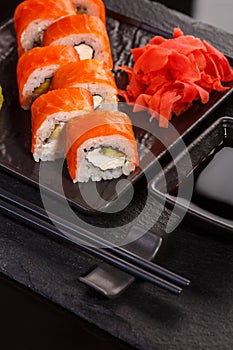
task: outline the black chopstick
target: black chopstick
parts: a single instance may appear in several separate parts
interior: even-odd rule
[[[112,247],[108,242],[98,237],[98,238],[90,232],[87,232],[83,229],[59,219],[53,214],[53,218],[60,226],[65,233],[65,236],[60,233],[54,226],[43,221],[48,219],[48,217],[45,210],[14,195],[2,189],[0,191],[0,197],[4,200],[1,204],[1,208],[7,215],[12,214],[11,209],[14,209],[14,213],[22,222],[26,216],[27,222],[33,226],[34,226],[36,222],[36,227],[51,233],[51,227],[52,229],[52,233],[64,237],[72,231],[76,233],[76,235],[78,230],[79,235],[85,237],[84,245],[87,244],[87,239],[92,243],[104,245],[105,248],[109,248],[108,250],[121,258],[127,259],[129,263],[136,265],[141,270],[145,273],[142,269],[147,269],[147,273],[151,272],[181,286],[189,286],[190,281],[170,271],[137,256],[132,253],[121,248]],[[99,257],[106,261],[106,260],[103,256],[103,250],[100,255],[99,249],[97,249],[98,254],[96,255],[96,251],[89,252]],[[110,257],[110,253],[104,252],[105,253]],[[9,205],[7,209],[6,207],[7,201]],[[47,224],[47,228],[43,227]],[[113,259],[117,259],[115,255]],[[86,245],[85,250],[88,248]],[[20,209],[17,212],[16,209]],[[96,248],[90,248],[95,250]],[[152,277],[148,275],[149,278]]]
[[[98,237],[94,234],[79,227],[63,219],[59,218],[55,215],[51,213],[49,213],[55,223],[59,224],[66,233],[70,232],[74,234],[79,234],[79,237],[85,237],[85,242],[87,245],[87,238],[90,244],[100,245],[100,243],[103,248],[107,248],[109,252],[120,257],[141,268],[159,276],[159,277],[164,278],[169,281],[182,287],[186,287],[189,286],[190,282],[189,280],[177,274],[158,265],[138,256],[127,250],[121,247],[115,247],[109,242],[100,237]],[[48,216],[45,210],[21,198],[5,190],[0,189],[0,197],[10,203],[38,217],[43,220],[49,220]]]
[[[78,248],[122,270],[132,275],[137,278],[145,280],[176,295],[178,295],[182,292],[182,288],[171,283],[136,266],[104,250],[92,247],[83,243],[83,244],[79,241],[74,242]],[[60,237],[64,239],[65,238],[60,231],[56,227],[41,219],[36,216],[29,213],[15,206],[0,199],[0,211],[4,214],[25,224],[27,224],[36,229],[38,229],[48,234],[52,234]]]

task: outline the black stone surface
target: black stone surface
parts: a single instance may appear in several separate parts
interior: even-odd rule
[[[139,349],[173,350],[194,349],[232,349],[233,345],[232,329],[233,317],[232,297],[233,289],[233,241],[224,237],[213,225],[200,225],[188,216],[173,233],[164,237],[162,246],[156,258],[157,262],[191,279],[192,285],[180,297],[176,297],[149,284],[137,281],[121,296],[113,301],[105,299],[78,281],[79,276],[87,272],[99,262],[71,246],[32,230],[1,215],[0,226],[0,268],[1,272],[76,315],[116,337]],[[173,26],[181,26],[185,33],[193,34],[210,41],[226,54],[233,57],[233,36],[221,30],[197,22],[175,11],[168,10],[162,5],[144,0],[125,1],[105,0],[106,6],[125,15],[131,16],[138,20],[143,20],[163,30],[172,32]],[[40,203],[39,191],[1,171],[0,183],[2,187],[36,203]],[[145,184],[141,181],[131,211],[140,212],[146,189]],[[233,98],[216,111],[216,115],[233,115]],[[140,226],[149,221],[155,214],[155,204],[151,202],[145,217],[141,218]],[[153,229],[162,234],[164,224],[169,214],[166,210]],[[131,215],[126,210],[122,215]],[[101,222],[101,217],[97,219]]]

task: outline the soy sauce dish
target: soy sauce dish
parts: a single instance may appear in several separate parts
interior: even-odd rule
[[[204,226],[213,229],[213,226],[221,228],[220,235],[222,230],[233,238],[233,188],[232,184],[233,174],[233,117],[226,116],[218,119],[198,136],[187,147],[188,152],[178,155],[178,162],[173,162],[167,165],[160,174],[156,175],[149,185],[149,189],[156,197],[166,199],[167,205],[171,207],[178,206],[180,210],[185,211],[194,218],[197,225],[208,224]],[[189,154],[192,164],[189,168],[185,167],[185,158]],[[190,185],[192,189],[191,199],[186,197],[185,193],[190,193]],[[164,177],[166,185],[164,188]]]

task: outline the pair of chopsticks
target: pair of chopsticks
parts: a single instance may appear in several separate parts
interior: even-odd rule
[[[137,278],[145,280],[178,296],[182,291],[182,287],[186,287],[190,284],[189,280],[170,271],[158,265],[140,257],[121,247],[115,247],[109,242],[88,231],[69,222],[51,213],[47,214],[45,210],[5,190],[0,189],[0,211],[4,214],[10,217],[30,226],[47,234],[64,239],[69,242],[72,242],[81,250],[96,257]],[[54,223],[59,226],[59,229],[48,221],[52,217]],[[103,248],[96,248],[100,246]]]

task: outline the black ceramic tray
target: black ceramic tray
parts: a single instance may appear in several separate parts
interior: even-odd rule
[[[151,182],[149,186],[150,190],[156,197],[166,199],[168,205],[172,208],[176,205],[181,212],[185,211],[193,217],[199,219],[194,222],[207,225],[202,226],[214,231],[219,234],[227,233],[228,237],[233,231],[233,196],[232,189],[233,167],[233,117],[221,117],[209,126],[200,134],[195,137],[188,147],[188,151],[193,165],[189,168],[185,159],[186,153],[184,152],[179,155],[179,159],[176,167],[173,161],[165,167]],[[181,194],[177,196],[177,192],[178,188],[182,190]],[[179,169],[180,178],[177,174],[177,165]],[[189,197],[191,188],[192,190],[191,198]],[[165,177],[166,181],[162,181]]]
[[[131,113],[131,108],[123,104],[118,107],[122,110],[126,111],[131,117],[138,144],[140,160],[140,166],[127,179],[116,194],[116,186],[120,180],[104,181],[96,184],[98,196],[91,196],[87,203],[81,194],[89,191],[90,183],[84,184],[73,184],[64,165],[62,178],[65,195],[70,204],[78,209],[90,214],[105,210],[111,205],[118,195],[123,193],[144,174],[149,173],[148,177],[153,175],[155,159],[166,165],[167,149],[174,147],[180,136],[185,140],[193,129],[209,117],[213,111],[231,95],[232,89],[222,93],[213,93],[209,101],[205,106],[198,102],[188,111],[178,118],[174,118],[172,122],[175,132],[170,129],[160,129],[155,121],[150,124],[148,114]],[[0,45],[0,85],[2,85],[5,101],[0,114],[0,168],[34,185],[39,185],[39,164],[34,161],[30,152],[31,140],[30,112],[23,111],[19,105],[16,78],[17,51],[13,24],[13,20],[9,20],[0,29],[1,40]],[[147,25],[108,11],[107,15],[107,27],[111,44],[113,59],[116,66],[132,64],[130,48],[145,45],[149,39],[156,34],[170,37],[172,33],[165,33]],[[53,193],[60,194],[55,179],[57,175],[56,170],[59,160],[53,164],[48,164],[48,175],[43,184]],[[122,88],[125,84],[125,76],[119,72],[114,71],[118,86]]]

